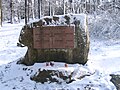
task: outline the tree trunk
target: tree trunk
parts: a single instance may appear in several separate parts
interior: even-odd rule
[[[40,17],[42,14],[42,0],[40,0]]]
[[[91,13],[91,0],[89,0],[89,6],[90,4],[89,13]]]
[[[25,0],[25,25],[27,25],[27,0]]]
[[[86,0],[85,5],[85,13],[87,13],[87,0]]]
[[[20,17],[20,13],[18,9],[17,12],[18,21],[20,24],[20,19],[21,21]],[[20,8],[19,7],[19,9],[20,9]]]
[[[49,1],[49,16],[51,16],[51,4],[50,0]]]
[[[70,3],[70,13],[72,13],[72,2],[68,2]]]
[[[38,18],[40,19],[41,18],[42,8],[42,0],[38,0]]]
[[[56,15],[55,14],[55,9],[53,5],[52,10],[52,16]]]
[[[32,19],[36,18],[35,17],[34,10],[35,7],[34,6],[35,1],[34,3],[35,0],[31,2],[32,8]]]
[[[74,0],[73,0],[72,5],[72,11],[74,12],[71,12],[75,14],[75,7]]]
[[[94,6],[94,11],[96,11],[96,5],[95,0],[93,0]]]
[[[34,18],[37,18],[38,14],[37,16],[36,9],[36,0],[34,0]]]
[[[10,23],[13,24],[13,1],[11,0],[10,3]]]
[[[2,1],[0,0],[0,28],[2,25]]]
[[[28,14],[27,18],[28,16],[28,21],[29,23],[30,14],[29,16],[30,11],[29,13],[30,9],[29,11],[30,4],[30,0],[28,0],[28,3],[27,8],[28,6],[27,11],[27,16]]]
[[[63,12],[65,16],[65,0],[63,0]]]

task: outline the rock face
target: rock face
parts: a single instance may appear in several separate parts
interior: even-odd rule
[[[46,83],[54,83],[54,82],[58,84],[64,83],[63,82],[68,84],[71,83],[77,79],[81,80],[83,78],[87,76],[88,76],[92,75],[87,73],[82,74],[82,73],[76,77],[74,76],[77,74],[76,70],[75,70],[71,72],[70,72],[66,70],[61,70],[63,71],[59,70],[52,70],[42,69],[40,68],[34,75],[30,77],[30,79],[36,82],[39,82],[43,84]]]
[[[111,82],[115,85],[117,90],[120,90],[120,75],[116,75],[112,74],[109,76],[113,77],[111,78]]]
[[[44,83],[46,82],[51,83],[55,82],[59,84],[61,84],[63,82],[69,83],[72,82],[71,77],[71,75],[66,75],[62,74],[64,73],[59,71],[53,70],[42,70],[44,71],[39,71],[37,75],[36,73],[32,78],[31,76],[31,80],[45,84]],[[65,73],[67,74],[67,72]]]
[[[33,65],[34,63],[54,61],[59,62],[74,63],[85,64],[87,61],[89,49],[89,33],[86,27],[82,28],[80,24],[80,20],[78,19],[74,16],[70,17],[71,16],[64,16],[64,19],[65,21],[59,19],[59,17],[48,18],[44,18],[38,21],[39,22],[34,22],[28,25],[26,25],[22,28],[19,39],[19,46],[23,46],[23,45],[28,47],[28,50],[24,58],[18,62],[26,65]],[[49,26],[52,25],[55,27],[55,25],[60,26],[68,27],[72,25],[73,25],[75,30],[74,31],[74,48],[46,48],[41,49],[37,48],[34,48],[34,43],[33,30],[36,28],[40,28],[38,29],[42,31],[42,28],[45,26]],[[71,23],[71,19],[73,20]]]

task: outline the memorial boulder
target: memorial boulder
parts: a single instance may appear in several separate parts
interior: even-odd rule
[[[35,63],[48,62],[53,61],[58,62],[75,63],[84,64],[86,63],[88,59],[89,45],[89,33],[87,27],[87,19],[84,15],[85,18],[82,20],[75,15],[67,15],[59,17],[53,16],[52,18],[47,17],[43,18],[37,22],[34,22],[30,24],[24,26],[21,31],[19,39],[19,44],[17,45],[23,46],[23,45],[28,47],[28,49],[24,58],[17,62],[27,65],[32,65]],[[84,23],[84,25],[81,25],[81,23]]]

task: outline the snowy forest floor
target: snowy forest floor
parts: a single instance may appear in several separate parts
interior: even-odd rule
[[[119,40],[115,41],[113,40],[107,41],[91,40],[91,44],[90,47],[91,49],[89,54],[89,58],[88,65],[92,64],[91,65],[92,68],[92,65],[94,69],[95,68],[99,70],[105,72],[103,73],[109,74],[113,73],[120,72],[120,66],[119,68],[120,62],[120,54],[119,56],[120,50],[120,42]]]
[[[23,24],[6,24],[6,22],[0,30],[0,76],[0,90],[116,90],[114,85],[110,82],[111,76],[110,78],[110,74],[120,74],[120,66],[119,68],[120,62],[120,54],[119,56],[120,50],[120,42],[119,40],[113,41],[112,40],[106,41],[94,39],[91,39],[90,44],[89,60],[85,66],[84,66],[77,64],[72,64],[74,65],[69,64],[68,67],[68,68],[63,67],[63,63],[58,63],[56,62],[54,67],[45,67],[45,63],[42,63],[36,64],[32,66],[17,65],[16,62],[17,60],[25,55],[27,48],[28,47],[22,47],[24,48],[18,47],[17,46],[18,38],[20,33],[21,27],[22,29]],[[76,76],[73,77],[77,80],[69,84],[64,83],[64,82],[61,84],[60,85],[55,83],[44,83],[46,84],[34,83],[36,82],[30,80],[30,76],[31,76],[40,68],[47,69],[66,70],[69,72],[76,71],[76,75]],[[76,78],[78,76],[77,75],[84,74],[88,74],[89,72],[90,76],[87,76],[81,79],[80,80]],[[27,68],[26,72],[25,70],[24,72],[23,68]],[[34,70],[34,72],[30,72],[33,70]]]

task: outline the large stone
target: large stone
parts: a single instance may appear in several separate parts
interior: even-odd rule
[[[67,71],[65,76],[65,73],[64,73],[60,71],[54,70],[42,70],[44,71],[40,71],[36,72],[39,74],[35,74],[35,75],[31,77],[31,80],[42,83],[49,82],[47,83],[52,83],[57,82],[55,83],[61,84],[63,82],[69,83],[73,81],[72,79],[71,81],[71,75],[68,75]]]
[[[22,29],[20,35],[19,42],[21,42],[17,45],[21,46],[23,45],[29,47],[28,48],[28,50],[24,58],[17,63],[22,63],[28,65],[32,65],[37,62],[43,62],[54,61],[59,62],[74,63],[85,64],[87,61],[89,49],[89,34],[88,30],[86,31],[85,29],[81,28],[80,23],[80,21],[76,19],[71,23],[74,24],[75,28],[74,37],[74,48],[64,48],[58,49],[54,48],[50,49],[38,49],[34,48],[33,34],[33,30],[35,30],[32,28],[41,28],[38,30],[40,30],[43,28],[41,27],[45,25],[45,22],[47,25],[52,23],[52,21],[50,17],[50,22],[48,18],[46,19],[45,17],[45,20],[41,20],[37,22],[34,22],[28,25],[25,25]],[[68,25],[64,24],[64,26],[68,26],[67,27],[71,25],[70,22],[70,20],[65,18]],[[58,20],[60,18],[57,18],[57,21],[61,22]],[[45,21],[47,20],[47,24]],[[63,27],[63,24],[61,21],[62,25]],[[53,21],[55,18],[54,16],[54,18]],[[53,26],[55,27],[54,24]],[[66,15],[65,17],[67,17]],[[54,21],[56,22],[56,20]],[[21,45],[19,44],[23,44]]]
[[[120,90],[120,75],[116,75],[112,74],[110,76],[112,77],[110,81],[115,85],[117,90]]]

